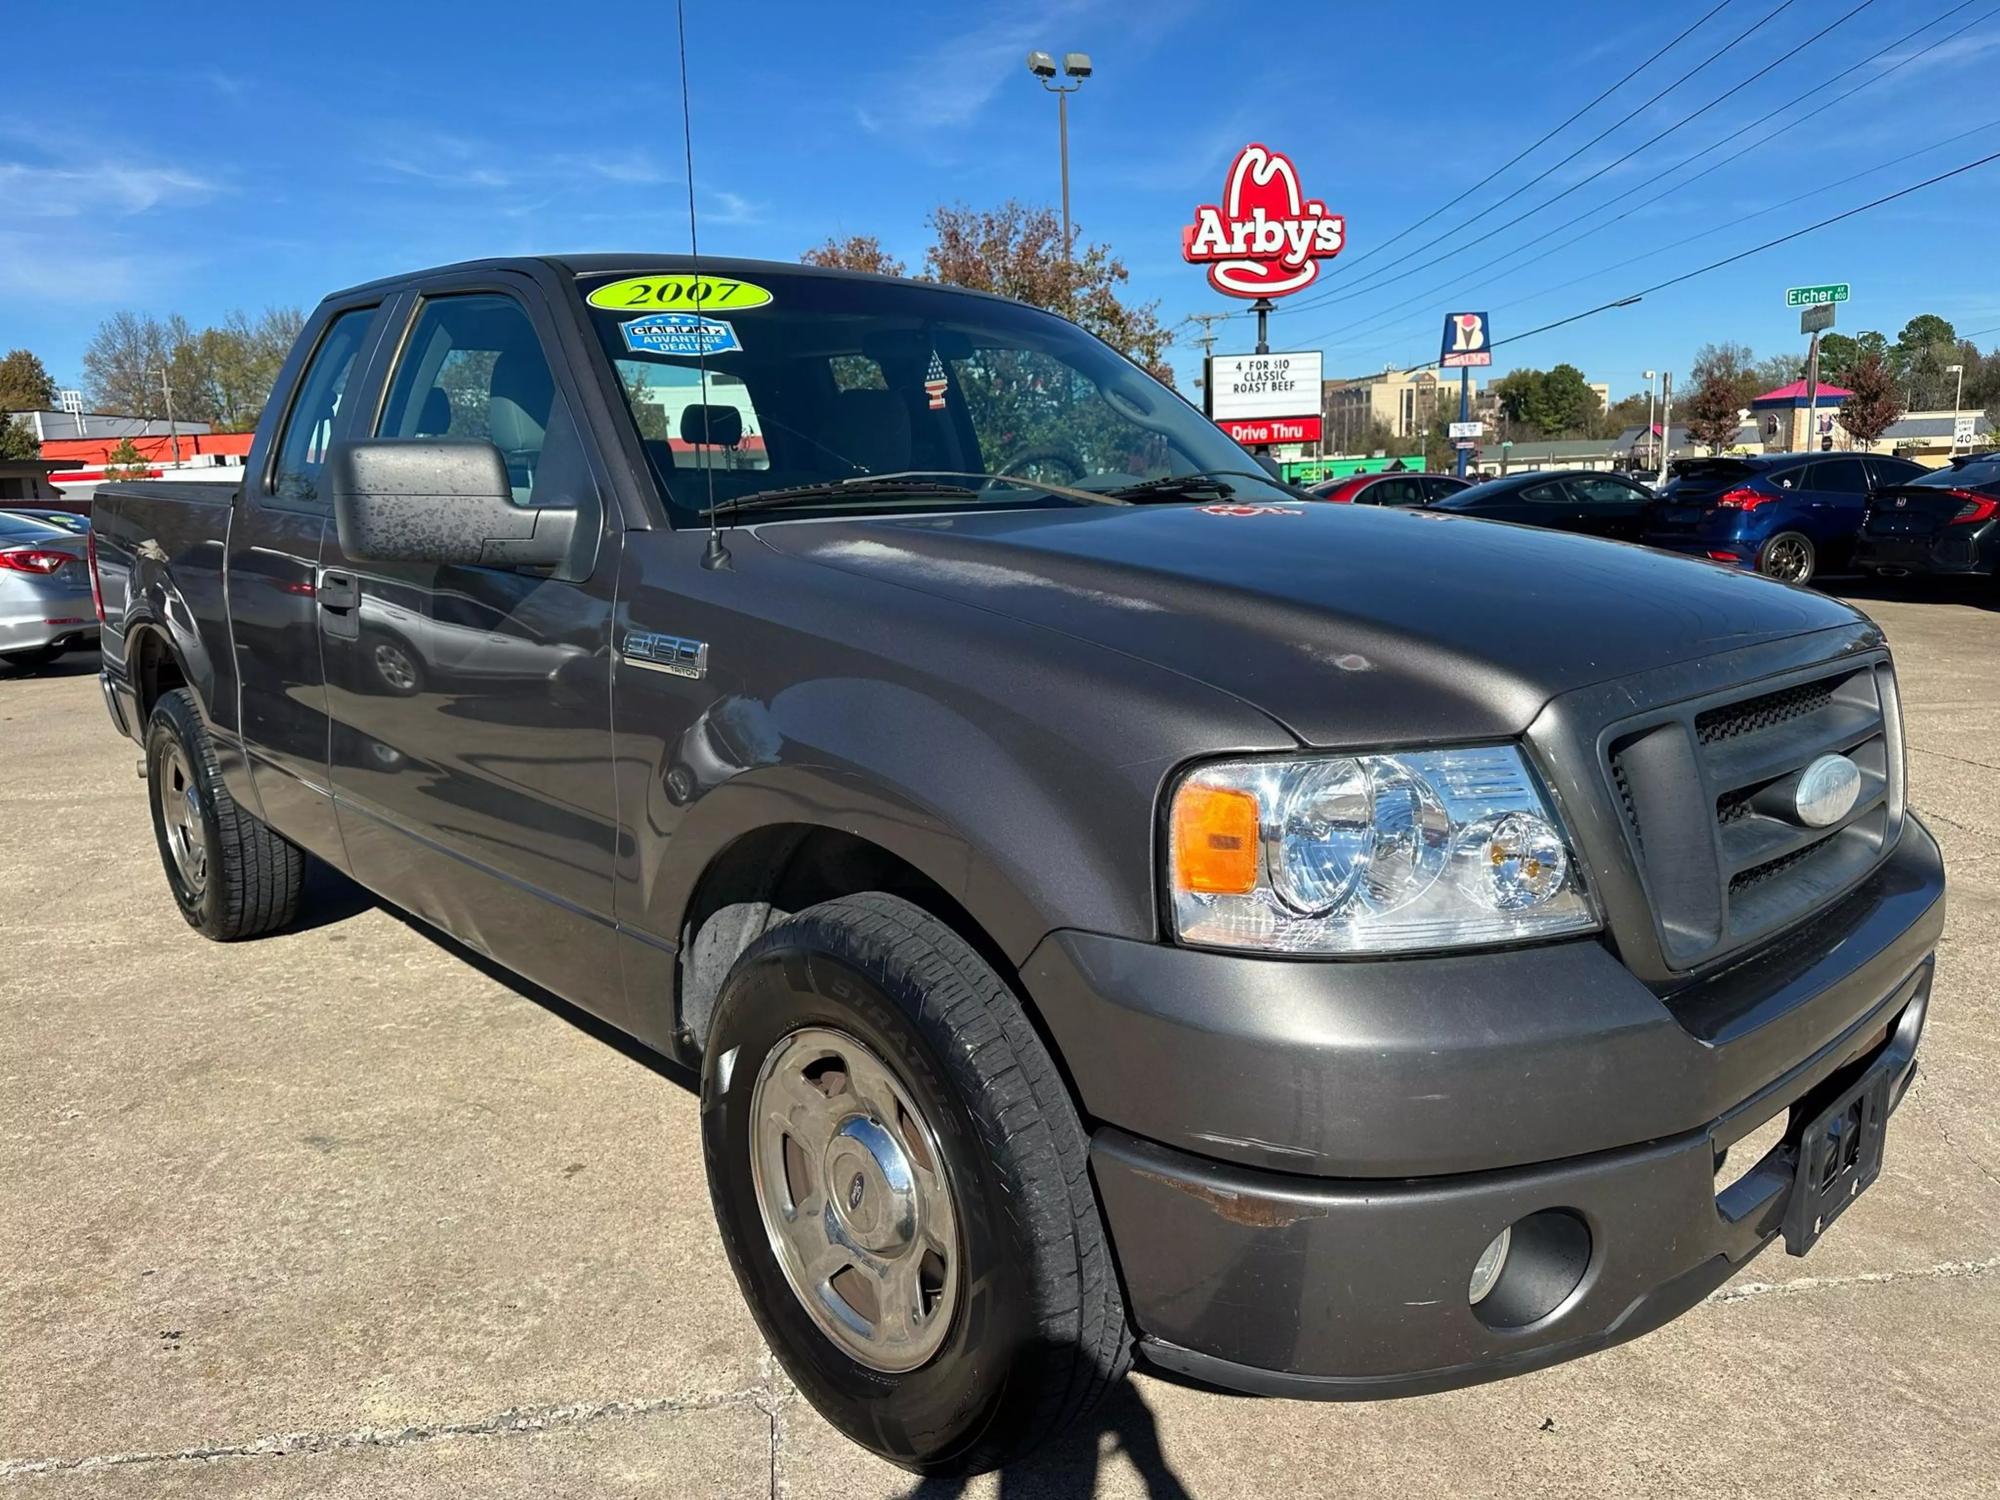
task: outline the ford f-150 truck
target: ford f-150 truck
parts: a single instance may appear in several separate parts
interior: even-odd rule
[[[700,1073],[703,1143],[717,1222],[747,1301],[798,1387],[855,1440],[926,1473],[989,1468],[1078,1420],[1137,1356],[1181,1376],[1240,1391],[1338,1399],[1430,1392],[1530,1370],[1634,1338],[1693,1306],[1775,1239],[1803,1254],[1880,1171],[1888,1116],[1912,1080],[1944,909],[1940,851],[1907,803],[1896,673],[1879,630],[1835,600],[1645,548],[1411,509],[1302,504],[1179,397],[1062,317],[936,285],[761,263],[598,256],[471,263],[358,286],[321,304],[280,376],[239,490],[149,483],[100,489],[92,544],[110,718],[139,744],[172,897],[201,934],[246,939],[291,920],[311,857]]]

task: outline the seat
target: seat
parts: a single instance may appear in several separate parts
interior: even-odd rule
[[[507,350],[499,356],[492,373],[488,414],[488,435],[506,459],[517,502],[525,502],[533,486],[554,399],[553,377],[537,350]]]
[[[886,390],[858,389],[843,391],[836,396],[832,414],[821,441],[829,452],[846,459],[863,471],[878,474],[899,472],[914,467],[910,408],[898,393]]]
[[[449,435],[452,424],[453,413],[448,394],[441,386],[433,386],[425,398],[416,430],[410,435],[417,437],[442,437]]]

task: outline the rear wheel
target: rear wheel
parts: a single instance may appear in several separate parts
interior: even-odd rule
[[[1007,984],[951,928],[900,898],[873,893],[826,902],[786,920],[757,939],[731,969],[707,1041],[702,1094],[704,1146],[716,1215],[740,1285],[767,1339],[802,1392],[835,1426],[888,1460],[926,1474],[982,1472],[1052,1438],[1093,1406],[1126,1368],[1130,1341],[1106,1235],[1088,1174],[1085,1135],[1052,1061]]]
[[[1795,531],[1785,531],[1777,534],[1765,543],[1758,560],[1758,572],[1774,579],[1800,585],[1809,584],[1816,571],[1816,551],[1810,539]]]
[[[224,941],[260,935],[287,925],[295,914],[303,879],[304,854],[235,803],[220,775],[210,740],[191,691],[184,688],[163,693],[150,718],[146,740],[146,762],[154,830],[168,882],[184,918],[205,936]]]

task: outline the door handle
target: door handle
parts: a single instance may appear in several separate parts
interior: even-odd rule
[[[331,570],[321,570],[317,585],[317,599],[322,608],[335,611],[351,610],[358,605],[359,597],[358,581],[353,575]]]

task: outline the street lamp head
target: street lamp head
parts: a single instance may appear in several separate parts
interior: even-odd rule
[[[1944,373],[1963,374],[1963,364],[1952,364],[1944,367]]]
[[[1081,80],[1091,76],[1093,69],[1090,57],[1086,54],[1079,52],[1068,52],[1063,57],[1063,70],[1067,76]]]
[[[1650,382],[1656,378],[1656,371],[1649,369],[1643,372],[1643,377]]]
[[[1056,76],[1057,68],[1051,55],[1045,51],[1031,50],[1027,55],[1026,63],[1030,72],[1039,78],[1048,79]]]

